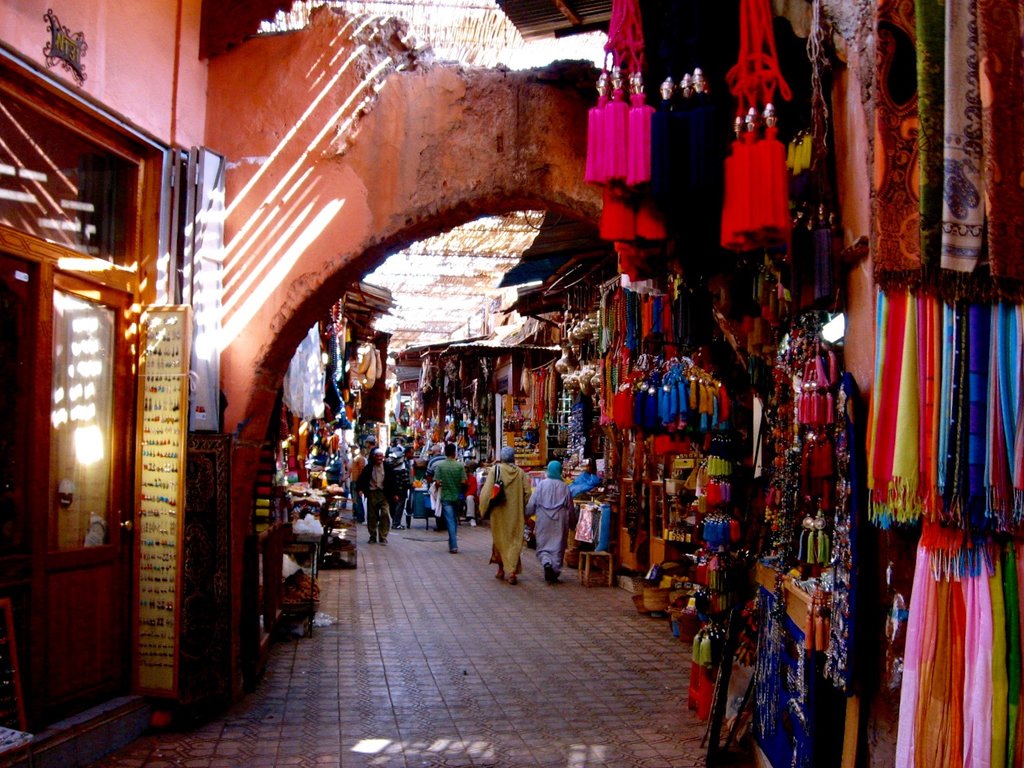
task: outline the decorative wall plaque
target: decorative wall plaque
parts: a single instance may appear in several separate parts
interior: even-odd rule
[[[69,28],[60,24],[59,20],[52,10],[48,9],[44,15],[50,34],[50,41],[44,45],[43,52],[47,67],[51,68],[59,64],[66,70],[70,72],[77,83],[82,86],[86,78],[85,67],[82,60],[87,50],[88,46],[84,38],[84,32],[71,33]]]

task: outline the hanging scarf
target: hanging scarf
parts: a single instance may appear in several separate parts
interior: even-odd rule
[[[937,490],[940,497],[945,498],[947,479],[947,463],[949,431],[947,427],[952,410],[953,352],[955,347],[956,315],[953,306],[943,302],[942,307],[941,342],[941,376],[940,401],[938,410],[939,422],[937,458]],[[940,516],[944,511],[939,507]]]
[[[993,725],[995,717],[993,695],[993,608],[987,572],[950,585],[952,590],[962,591],[965,614],[965,622],[963,639],[964,673],[962,694],[963,698],[963,766],[987,765],[991,757]],[[949,692],[956,696],[961,692],[954,688]]]
[[[991,699],[992,699],[991,742],[988,748],[992,768],[1005,768],[1009,722],[1008,703],[1008,640],[1006,632],[1009,619],[1004,602],[1004,578],[1001,557],[993,557],[995,571],[989,578],[988,590],[991,597],[992,639],[990,672],[992,684]]]
[[[1022,11],[1019,3],[1000,0],[977,0],[981,70],[980,77],[984,152],[987,242],[988,255],[992,277],[1024,282],[1024,231],[1018,223],[1024,204],[1024,188],[1019,181],[1024,175],[1024,156],[1020,151],[1022,124],[1021,106],[1024,102],[1024,84],[1021,66],[1022,54],[1022,37],[1011,30],[1021,30]],[[1015,292],[1020,293],[1019,283]]]
[[[1010,541],[1005,548],[1002,572],[1003,578],[1003,597],[1005,608],[1007,695],[1008,706],[1007,739],[1004,752],[1006,765],[1016,765],[1015,760],[1020,703],[1021,681],[1020,611],[1016,556],[1014,543]]]
[[[916,764],[922,768],[963,768],[963,700],[960,694],[964,684],[964,643],[966,619],[963,592],[959,584],[943,579],[936,582],[933,623],[922,644],[920,681],[916,721]]]
[[[929,553],[925,547],[918,545],[904,651],[904,666],[900,693],[899,722],[895,755],[895,768],[915,768],[916,742],[917,735],[915,722],[919,699],[923,698],[921,687],[921,665],[926,640],[930,648],[934,642],[933,635],[937,618],[934,610],[936,582],[931,576],[929,565]]]
[[[967,431],[969,389],[967,379],[968,366],[967,359],[967,313],[963,304],[957,304],[952,325],[954,332],[951,355],[951,376],[948,418],[947,453],[943,459],[946,465],[944,491],[943,520],[950,525],[960,527],[963,522],[963,508],[966,502],[967,486]]]
[[[978,51],[977,0],[946,2],[944,149],[945,175],[942,220],[942,268],[960,273],[972,273],[982,254],[984,227],[984,184],[982,174],[982,130]]]
[[[941,251],[941,227],[943,182],[944,40],[945,32],[944,3],[940,0],[915,0],[916,43],[917,59],[918,112],[920,121],[919,145],[921,261],[925,268],[937,265]]]
[[[922,510],[919,493],[920,386],[918,374],[917,327],[917,303],[905,290],[890,295],[886,324],[877,332],[885,336],[885,348],[882,359],[881,386],[877,391],[876,434],[873,443],[871,517],[885,528],[890,522],[907,523],[919,518]]]
[[[920,400],[921,408],[920,430],[918,442],[920,446],[919,491],[922,507],[928,519],[935,520],[938,514],[938,455],[937,448],[941,419],[940,415],[941,383],[940,353],[941,347],[940,302],[933,297],[922,295],[917,297],[918,315],[918,337],[919,369],[921,388]]]
[[[872,208],[872,257],[876,280],[883,288],[909,284],[918,279],[921,265],[918,236],[920,215],[915,169],[918,159],[918,105],[916,93],[892,93],[890,84],[905,83],[912,73],[895,69],[901,61],[896,52],[914,47],[914,6],[907,0],[880,0],[877,9],[875,136]]]
[[[968,384],[969,388],[968,435],[968,516],[972,531],[976,533],[990,530],[994,525],[987,513],[988,507],[985,487],[987,416],[989,391],[988,382],[990,363],[990,345],[991,313],[986,305],[973,304],[968,308],[969,338],[969,365]]]
[[[1015,406],[1021,391],[1019,376],[1020,340],[1016,323],[1016,314],[1011,306],[1001,303],[992,306],[991,360],[993,366],[989,389],[987,465],[986,469],[989,516],[996,521],[998,530],[1008,532],[1012,526],[1014,499],[1012,487],[1012,468],[1015,432]]]

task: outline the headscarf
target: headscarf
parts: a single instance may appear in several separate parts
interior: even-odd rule
[[[510,446],[506,446],[501,449],[499,456],[501,462],[510,464],[514,464],[515,458],[515,452],[514,448]]]
[[[562,475],[562,463],[556,460],[552,460],[547,466],[547,477],[553,479],[560,479]]]

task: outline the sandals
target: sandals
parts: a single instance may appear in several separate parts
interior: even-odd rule
[[[503,570],[504,569],[499,569],[495,575],[496,580],[497,579],[502,580],[505,578],[505,574]]]
[[[516,574],[513,574],[508,577],[508,583],[511,585],[515,585],[519,582],[518,581]]]

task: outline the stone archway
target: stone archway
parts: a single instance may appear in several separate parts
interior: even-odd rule
[[[484,215],[523,209],[547,209],[594,221],[600,214],[600,195],[583,182],[586,112],[595,76],[589,63],[572,63],[524,72],[470,69],[428,61],[408,46],[403,25],[395,20],[358,21],[322,8],[303,32],[253,39],[210,62],[207,136],[210,147],[228,159],[222,384],[229,403],[223,429],[237,436],[232,465],[233,530],[248,531],[256,463],[274,400],[288,362],[302,336],[348,286],[401,246]],[[234,540],[234,585],[241,585],[241,535]]]

